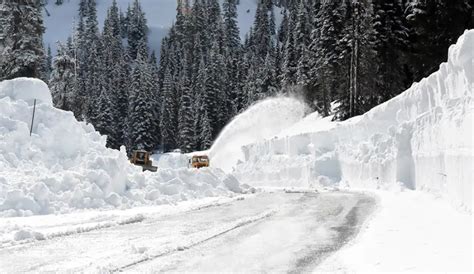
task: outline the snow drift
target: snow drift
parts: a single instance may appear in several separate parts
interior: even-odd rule
[[[79,209],[94,208],[128,208],[133,206],[172,203],[183,200],[221,195],[231,195],[235,192],[241,192],[240,184],[232,177],[218,170],[204,169],[199,170],[162,168],[157,173],[141,172],[141,168],[130,165],[125,152],[105,148],[106,137],[101,135],[89,124],[77,122],[72,113],[56,109],[52,106],[50,93],[46,85],[39,80],[22,78],[0,83],[0,216],[22,216],[36,214],[63,213]],[[38,99],[32,137],[29,135],[33,105],[33,99]]]
[[[473,102],[474,80],[474,30],[468,30],[449,50],[448,62],[441,65],[439,70],[413,86],[402,94],[362,115],[341,123],[332,123],[325,119],[309,118],[303,120],[276,138],[259,142],[244,147],[245,162],[238,165],[234,174],[241,180],[257,185],[287,186],[289,185],[306,187],[315,185],[332,186],[337,183],[353,187],[386,188],[398,187],[402,185],[410,189],[419,189],[439,194],[453,201],[459,206],[472,212],[473,154]],[[306,131],[311,126],[311,132]]]

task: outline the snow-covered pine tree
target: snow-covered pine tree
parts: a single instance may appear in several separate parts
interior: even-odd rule
[[[123,71],[124,57],[125,52],[122,45],[121,30],[118,7],[116,1],[114,0],[108,11],[104,24],[104,29],[102,35],[102,40],[103,50],[102,54],[104,79],[104,85],[99,99],[99,110],[107,107],[100,104],[107,103],[111,104],[110,117],[112,119],[107,126],[108,143],[109,147],[117,149],[124,143],[123,138],[123,123],[126,117],[126,113],[119,107],[126,108],[127,104],[127,89],[123,79],[124,75]],[[104,121],[104,118],[110,119],[99,113],[102,117],[98,119]],[[101,131],[102,135],[106,133]]]
[[[376,32],[376,37],[375,47],[377,54],[377,60],[378,64],[376,89],[377,91],[376,96],[378,97],[375,104],[379,104],[393,97],[403,91],[407,84],[407,76],[404,69],[404,63],[406,63],[406,54],[403,52],[408,48],[409,42],[409,32],[404,15],[404,9],[401,2],[397,0],[379,0],[374,2],[374,28]]]
[[[446,49],[452,44],[454,44],[458,38],[465,30],[474,28],[474,4],[472,0],[418,0],[409,2],[405,15],[408,20],[409,26],[411,30],[410,41],[412,42],[409,49],[410,55],[409,62],[414,81],[418,81],[434,72],[438,69],[440,63],[446,61],[447,55]]]
[[[248,107],[258,100],[259,100],[259,88],[257,84],[261,65],[258,60],[258,59],[254,57],[255,52],[249,51],[245,54],[244,61],[245,65],[247,72],[248,70],[246,81],[245,79],[245,84],[243,88],[243,93],[245,97],[243,100],[244,104],[244,108]]]
[[[349,84],[349,93],[343,89],[339,89],[337,96],[337,100],[340,104],[336,111],[335,118],[343,120],[358,115],[363,114],[375,105],[373,101],[378,101],[373,99],[376,95],[375,86],[376,64],[375,39],[375,32],[373,26],[373,9],[371,0],[356,0],[348,3],[349,15],[345,22],[346,23],[343,41],[347,44],[347,49],[342,52],[342,60],[349,60],[348,64],[349,74],[348,80]]]
[[[51,78],[49,82],[49,86],[52,94],[53,102],[56,108],[59,108],[68,111],[72,111],[74,108],[74,103],[75,71],[75,61],[73,57],[69,55],[68,50],[63,44],[58,44],[58,50],[57,54],[53,60]]]
[[[222,26],[219,25],[222,24],[222,20],[221,10],[219,2],[219,0],[207,0],[207,3],[205,4],[207,15],[208,23],[207,28],[206,28],[209,34],[209,38],[213,41],[216,39],[220,39],[222,42]]]
[[[227,113],[220,113],[225,110],[222,109],[222,93],[225,93],[225,69],[222,69],[225,67],[222,54],[220,52],[218,40],[214,40],[210,54],[210,59],[207,67],[206,76],[207,76],[205,93],[203,95],[205,109],[209,116],[211,126],[212,136],[216,137],[222,126],[223,117],[221,117]]]
[[[148,64],[148,51],[146,43],[146,40],[142,40],[139,44],[137,52],[137,56],[132,74],[132,82],[129,91],[131,95],[129,99],[128,132],[128,150],[143,149],[149,151],[151,151],[156,148],[154,133],[155,128],[154,123],[154,106],[152,102],[153,92],[153,81],[149,65]]]
[[[277,91],[277,79],[275,61],[273,56],[269,52],[265,58],[264,65],[260,69],[259,78],[258,76],[257,83],[258,87],[256,99],[259,100],[272,96],[276,95]]]
[[[71,38],[70,51],[76,62],[74,70],[75,77],[74,96],[73,112],[76,118],[81,121],[86,119],[86,112],[89,99],[86,92],[86,84],[87,54],[85,30],[85,25],[84,21],[87,13],[87,0],[81,0],[79,6],[79,17],[75,32]]]
[[[296,54],[296,47],[294,38],[295,34],[291,31],[287,36],[287,40],[285,44],[283,49],[284,59],[282,66],[282,72],[281,70],[282,75],[280,77],[282,82],[282,86],[287,88],[292,86],[296,84],[297,80],[298,57]]]
[[[42,75],[42,71],[45,54],[44,51],[42,37],[44,30],[40,1],[36,0],[24,0],[22,1],[2,1],[0,4],[0,26],[0,80],[16,78],[17,77],[33,77],[40,78]]]
[[[188,68],[184,67],[180,74],[179,88],[181,92],[181,95],[179,103],[178,122],[178,139],[179,147],[183,153],[187,153],[192,151],[194,147],[194,121],[193,117],[194,113],[192,101],[192,96],[191,83],[188,77],[187,69]],[[187,59],[189,57],[185,55],[183,59]]]
[[[262,64],[268,52],[273,53],[274,47],[274,39],[275,29],[271,28],[275,26],[271,22],[271,17],[270,15],[274,5],[268,4],[272,2],[269,0],[265,1],[259,1],[257,8],[253,30],[252,36],[249,38],[252,40],[253,48],[255,52],[257,57],[261,58]]]
[[[242,95],[242,81],[244,80],[242,77],[242,47],[240,37],[240,31],[237,24],[237,0],[225,0],[223,4],[224,18],[225,51],[225,56],[228,79],[227,90],[228,88],[228,103],[227,101],[230,116],[232,116],[242,109],[242,103],[241,99]]]
[[[307,51],[309,46],[312,27],[309,15],[310,13],[310,6],[309,1],[301,0],[298,8],[297,15],[297,19],[294,32],[295,38],[295,47],[296,55],[298,58],[298,62],[296,72],[296,81],[299,86],[305,90],[308,88],[310,78],[309,77],[309,59],[310,57]]]
[[[201,121],[201,127],[200,125],[201,130],[200,134],[201,144],[201,149],[204,150],[210,149],[212,145],[213,140],[212,133],[212,129],[210,119],[208,114],[205,110]]]
[[[147,21],[139,0],[135,0],[132,5],[132,6],[127,15],[128,29],[127,37],[128,37],[129,54],[132,60],[136,58],[139,45],[142,41],[148,42],[147,34],[148,32]]]
[[[46,50],[46,54],[44,57],[43,65],[42,70],[42,74],[41,79],[46,82],[48,82],[51,76],[52,68],[52,61],[53,57],[52,56],[51,48],[48,44],[47,52]]]
[[[85,85],[86,104],[85,115],[88,122],[95,124],[98,113],[98,98],[105,84],[105,77],[103,73],[104,65],[103,58],[103,48],[98,26],[97,16],[96,1],[94,0],[88,0],[87,4],[87,8],[85,21],[83,50],[81,49],[84,55],[85,62],[82,68]]]
[[[316,101],[317,110],[324,116],[328,116],[331,113],[330,104],[338,89],[338,84],[344,87],[344,83],[340,83],[341,78],[339,74],[342,70],[340,63],[340,57],[342,53],[341,42],[343,35],[346,7],[343,0],[334,0],[332,1],[324,1],[321,6],[316,16],[315,23],[319,25],[319,28],[314,28],[311,35],[311,42],[309,48],[309,54],[311,55],[309,76],[313,81],[312,88],[318,87],[313,96]]]
[[[175,126],[175,111],[176,107],[175,100],[175,95],[173,91],[172,82],[172,76],[168,67],[164,74],[164,78],[161,91],[163,96],[160,128],[161,130],[161,144],[163,148],[163,151],[169,151],[177,147],[177,129]]]
[[[116,111],[115,104],[112,91],[108,90],[103,86],[101,92],[97,100],[97,106],[98,110],[97,115],[94,126],[96,130],[102,134],[107,136],[107,147],[118,148],[119,140],[115,139],[118,137],[117,128],[115,124]]]
[[[152,96],[151,100],[153,105],[154,125],[154,131],[153,135],[155,136],[155,144],[160,144],[161,140],[160,124],[161,108],[162,97],[160,92],[159,73],[159,69],[155,52],[153,50],[149,60],[150,71],[152,79]]]
[[[204,149],[202,145],[201,134],[200,134],[202,130],[201,126],[202,126],[201,120],[203,119],[206,108],[204,104],[205,103],[203,94],[204,95],[206,91],[206,81],[207,77],[206,73],[207,73],[205,61],[202,55],[199,64],[198,72],[192,88],[193,94],[194,95],[193,100],[193,105],[194,133],[195,133],[194,137],[194,141],[195,149],[200,150]]]

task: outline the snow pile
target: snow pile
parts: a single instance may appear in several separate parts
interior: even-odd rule
[[[23,216],[35,214],[63,213],[85,208],[128,208],[141,205],[151,205],[171,203],[183,200],[220,195],[230,195],[239,189],[233,185],[227,188],[229,178],[222,171],[209,169],[191,170],[186,168],[174,169],[160,169],[158,173],[141,172],[141,168],[130,165],[125,152],[105,148],[106,138],[95,131],[91,125],[77,122],[72,113],[56,109],[51,104],[51,96],[45,84],[38,80],[24,78],[0,83],[0,216]],[[33,107],[31,102],[33,98],[38,98],[32,136],[30,138],[30,128]]]
[[[36,79],[18,78],[13,80],[0,82],[0,98],[9,97],[13,100],[23,100],[31,104],[36,98],[38,101],[38,103],[42,102],[49,105],[52,105],[52,99],[51,94],[47,85],[43,81]]]
[[[246,145],[268,138],[274,137],[277,133],[299,121],[304,115],[305,108],[304,104],[295,99],[281,97],[283,98],[272,98],[256,103],[243,113],[235,117],[224,129],[211,148],[209,152],[212,167],[217,167],[227,171],[231,171],[232,167],[244,158],[241,148]]]
[[[245,162],[239,165],[234,173],[241,182],[246,181],[255,185],[286,186],[290,185],[306,187],[316,185],[332,186],[340,182],[344,185],[354,187],[385,188],[397,188],[401,185],[410,189],[420,189],[442,195],[469,211],[472,209],[473,156],[473,133],[474,49],[474,29],[466,32],[449,50],[448,62],[441,65],[439,70],[398,96],[363,115],[341,123],[331,123],[324,119],[320,120],[316,117],[308,117],[274,139],[264,141],[244,147]]]
[[[189,167],[189,159],[190,157],[184,154],[176,152],[170,152],[172,153],[153,154],[151,157],[154,166],[156,166],[160,169],[169,169],[184,168]]]

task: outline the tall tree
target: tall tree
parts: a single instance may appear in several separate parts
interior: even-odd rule
[[[177,131],[176,122],[176,116],[175,112],[176,106],[176,96],[173,91],[172,82],[172,76],[169,69],[166,69],[164,76],[163,84],[162,89],[162,93],[163,99],[161,108],[162,108],[160,128],[161,128],[161,136],[162,138],[161,143],[165,152],[177,147],[176,133]]]
[[[73,57],[69,55],[68,50],[63,44],[58,44],[58,52],[56,56],[53,60],[51,78],[49,82],[49,86],[51,90],[54,105],[58,108],[69,111],[72,111],[74,108],[74,103],[75,71],[75,61]]]
[[[404,65],[407,61],[406,54],[409,44],[409,31],[404,14],[404,9],[401,2],[397,0],[379,0],[374,2],[374,26],[376,33],[375,49],[377,54],[378,69],[376,73],[377,83],[376,82],[377,99],[374,103],[378,104],[391,98],[403,91],[408,83],[408,81]]]
[[[22,1],[2,1],[0,7],[0,80],[21,77],[33,77],[40,78],[44,62],[44,53],[42,37],[44,31],[42,15],[40,10],[41,6],[39,0],[24,0]]]
[[[406,16],[408,20],[411,31],[410,36],[411,43],[410,52],[410,63],[413,67],[412,72],[413,76],[413,80],[418,81],[437,70],[440,63],[446,61],[447,55],[447,49],[450,45],[455,43],[458,38],[465,30],[474,28],[474,3],[469,0],[419,0],[409,2],[406,12]]]
[[[139,45],[142,41],[148,42],[147,34],[148,32],[147,21],[139,0],[135,0],[132,5],[132,6],[127,15],[128,29],[128,35],[127,33],[129,49],[129,54],[132,59],[136,59]]]
[[[144,40],[139,45],[137,52],[137,57],[132,74],[132,81],[129,89],[131,94],[129,98],[128,125],[128,146],[129,150],[140,149],[151,151],[156,148],[155,138],[153,134],[155,129],[154,124],[154,106],[152,102],[153,92],[153,86],[151,72],[148,62],[148,58],[147,47]]]

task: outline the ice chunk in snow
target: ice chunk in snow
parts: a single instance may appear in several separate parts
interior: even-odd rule
[[[230,175],[226,175],[226,176],[223,180],[224,185],[233,192],[240,193],[242,192],[242,189],[239,182],[234,176]]]
[[[13,240],[16,241],[26,240],[28,239],[45,240],[45,236],[42,233],[29,230],[25,229],[21,229],[21,230],[16,231],[13,236]]]
[[[16,78],[18,79],[8,80],[0,82],[0,98],[9,97],[13,100],[24,100],[30,104],[36,99],[39,101],[52,106],[52,99],[50,91],[47,85],[42,81],[38,79],[30,78]]]

